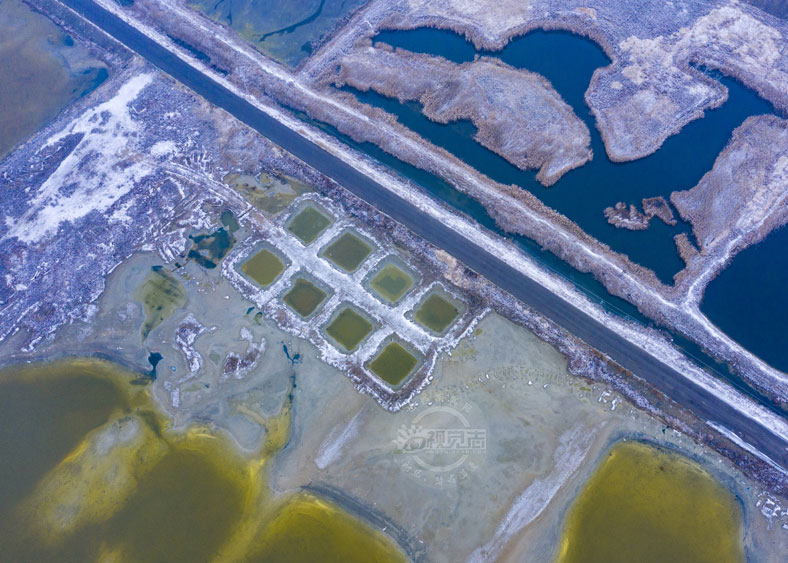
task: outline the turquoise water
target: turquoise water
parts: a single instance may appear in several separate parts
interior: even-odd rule
[[[708,285],[700,307],[711,321],[737,342],[777,369],[788,372],[788,330],[786,326],[788,307],[788,260],[785,253],[788,248],[788,227],[783,227],[758,244],[746,249],[736,256],[727,268]]]
[[[524,172],[474,141],[475,127],[469,122],[459,122],[443,125],[431,122],[421,114],[420,104],[414,103],[401,104],[372,92],[363,93],[351,89],[360,100],[395,114],[402,123],[498,182],[518,185],[530,191],[544,203],[576,222],[583,230],[635,262],[653,270],[664,283],[672,283],[672,277],[684,267],[672,238],[678,233],[690,231],[689,224],[681,222],[673,228],[655,218],[648,230],[635,232],[612,227],[603,216],[603,209],[620,201],[639,204],[642,198],[662,195],[667,199],[672,191],[692,188],[711,167],[715,159],[727,143],[733,130],[749,116],[773,112],[772,106],[735,80],[715,75],[729,90],[729,100],[720,108],[707,112],[706,117],[688,124],[680,133],[669,138],[654,155],[628,163],[614,163],[607,157],[593,117],[585,103],[584,96],[594,70],[611,62],[598,45],[587,39],[565,32],[535,31],[514,40],[499,52],[479,52],[463,38],[450,31],[422,28],[417,30],[383,32],[374,39],[415,52],[439,55],[458,63],[470,62],[476,54],[498,57],[507,64],[544,75],[590,129],[594,158],[590,163],[568,173],[551,188],[546,188],[536,181],[534,172]]]

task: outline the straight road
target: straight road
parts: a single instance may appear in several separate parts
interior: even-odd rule
[[[628,370],[649,382],[666,395],[691,411],[702,421],[714,421],[733,431],[784,468],[788,470],[788,444],[767,428],[732,407],[703,388],[689,381],[672,368],[509,265],[379,184],[350,165],[276,120],[187,63],[151,39],[89,0],[59,0],[64,4],[211,103],[223,109],[258,132],[434,245],[444,250],[533,309],[552,320]]]

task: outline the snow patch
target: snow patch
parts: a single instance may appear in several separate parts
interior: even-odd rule
[[[45,147],[52,146],[67,136],[80,133],[85,136],[40,187],[37,194],[30,200],[30,208],[23,216],[13,221],[3,240],[15,238],[24,243],[39,243],[57,233],[61,223],[80,219],[93,212],[103,213],[130,191],[134,184],[155,171],[148,162],[133,159],[129,147],[139,127],[131,116],[129,105],[153,79],[152,74],[143,74],[134,77],[121,86],[113,98],[89,110],[73,121],[65,129],[49,138]],[[128,219],[122,210],[115,219],[122,221]],[[84,170],[86,161],[90,169]]]
[[[538,517],[547,507],[555,495],[574,473],[588,454],[592,441],[601,427],[589,429],[581,425],[561,435],[559,445],[554,455],[554,470],[544,478],[536,479],[516,500],[489,542],[472,553],[468,561],[474,563],[494,560],[512,537]]]
[[[157,157],[167,157],[173,155],[177,152],[177,149],[174,142],[170,140],[156,142],[151,148],[150,152],[152,156]]]
[[[332,429],[332,430],[320,446],[318,453],[315,459],[315,463],[320,470],[324,469],[329,465],[338,459],[346,443],[354,439],[358,434],[362,410],[359,410],[342,430],[339,425]]]

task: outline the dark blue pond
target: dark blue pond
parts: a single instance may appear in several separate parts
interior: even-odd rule
[[[451,31],[422,28],[410,31],[382,32],[375,39],[411,51],[439,55],[458,63],[470,61],[478,54],[498,57],[507,64],[544,75],[586,124],[591,132],[594,159],[584,166],[568,173],[552,187],[546,188],[536,181],[534,172],[524,172],[474,141],[475,127],[469,122],[458,122],[445,125],[433,123],[423,116],[418,103],[403,104],[375,93],[353,91],[361,101],[381,108],[395,115],[405,125],[498,182],[518,185],[528,190],[546,204],[576,222],[583,230],[635,262],[653,270],[664,283],[672,283],[672,277],[684,267],[672,238],[680,232],[689,232],[689,225],[681,221],[673,228],[656,219],[648,230],[636,232],[614,228],[604,217],[603,209],[620,201],[639,204],[643,197],[663,196],[667,199],[672,191],[692,188],[712,166],[716,157],[728,141],[733,130],[749,116],[773,112],[772,106],[735,80],[715,75],[729,90],[729,100],[720,108],[707,112],[706,117],[688,124],[680,133],[669,138],[657,152],[648,157],[627,163],[614,163],[608,159],[594,121],[584,100],[584,94],[595,69],[609,64],[609,59],[597,44],[571,33],[535,31],[514,40],[499,52],[479,52],[463,38]]]
[[[788,309],[788,227],[783,227],[758,244],[746,249],[736,256],[728,267],[708,285],[700,307],[711,321],[737,342],[777,369],[788,372],[788,329],[786,325]]]

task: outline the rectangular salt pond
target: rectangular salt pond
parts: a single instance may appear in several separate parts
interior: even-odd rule
[[[269,249],[263,248],[255,254],[242,265],[242,272],[262,287],[266,287],[272,284],[281,274],[285,268],[284,262],[275,254]]]
[[[327,297],[327,292],[320,288],[312,282],[302,277],[296,278],[292,288],[286,293],[283,299],[294,311],[305,319],[314,313]]]
[[[460,313],[460,309],[449,296],[442,291],[433,291],[424,299],[416,310],[414,316],[415,320],[420,324],[438,334],[444,333],[452,323],[456,320]]]
[[[373,251],[373,246],[364,240],[358,235],[351,231],[347,230],[322,250],[321,255],[329,260],[340,268],[349,273],[356,271],[363,262]]]
[[[364,316],[349,306],[340,307],[340,312],[333,319],[326,328],[326,333],[348,352],[355,350],[358,346],[373,330],[373,324]]]
[[[290,232],[307,245],[313,242],[333,221],[325,214],[312,205],[306,205],[290,220],[286,227],[289,232]]]
[[[395,303],[414,285],[414,275],[396,264],[389,262],[379,269],[370,282],[370,285],[374,292],[386,301],[390,303]]]
[[[418,358],[412,354],[402,345],[398,342],[394,341],[390,341],[376,356],[368,365],[369,369],[377,376],[388,383],[393,387],[397,387],[412,373],[419,362]]]

